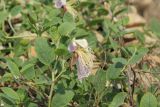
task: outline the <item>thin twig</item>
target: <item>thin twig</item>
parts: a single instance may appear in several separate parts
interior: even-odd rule
[[[132,94],[132,101],[133,99],[133,97],[135,88],[136,78],[136,74],[133,68],[131,66],[131,70],[133,73],[133,83],[131,87],[132,88],[131,92],[132,90],[131,96]],[[133,102],[133,107],[134,105],[134,101],[131,102]]]

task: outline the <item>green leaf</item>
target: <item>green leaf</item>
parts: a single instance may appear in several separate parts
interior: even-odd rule
[[[33,27],[32,24],[35,24],[37,20],[37,14],[33,12],[31,12],[27,15],[26,16],[29,20],[32,27]]]
[[[62,44],[61,43],[55,51],[55,55],[56,54],[60,56],[67,55],[69,53],[66,46]]]
[[[24,100],[27,95],[26,91],[25,90],[27,89],[23,88],[25,89],[19,88],[16,92],[21,100],[21,101]]]
[[[94,33],[92,32],[90,32],[89,31],[88,36],[84,37],[87,39],[89,46],[89,47],[94,48],[97,46],[97,42],[98,42],[96,37]]]
[[[109,37],[110,31],[109,27],[112,25],[112,24],[110,20],[104,20],[103,25],[103,29],[107,37],[108,35]]]
[[[120,19],[117,23],[121,25],[127,25],[129,21],[129,17],[122,17],[124,18]]]
[[[119,62],[125,65],[126,63],[127,65],[127,60],[121,57],[117,58],[113,58],[112,60],[114,63],[118,63]]]
[[[29,80],[34,78],[35,77],[35,73],[34,66],[33,64],[29,64],[25,65],[24,67],[22,67],[21,71],[20,71],[25,78]]]
[[[54,27],[53,26],[52,30],[49,31],[49,33],[52,39],[52,41],[56,43],[59,39],[60,40],[61,37],[58,31],[58,28]]]
[[[10,71],[11,71],[12,75],[16,76],[20,76],[20,72],[18,67],[13,61],[9,60],[7,60],[7,64]]]
[[[33,66],[33,64],[28,64],[23,67],[22,68],[20,72],[23,72],[29,68]]]
[[[59,27],[58,30],[61,35],[67,35],[72,32],[75,28],[75,24],[70,22],[66,22],[62,23]]]
[[[116,50],[119,46],[119,44],[110,37],[109,38],[110,42],[112,47]]]
[[[48,84],[50,84],[46,77],[42,75],[41,75],[37,78],[39,79],[34,79],[34,83],[37,85]]]
[[[127,93],[123,92],[121,92],[117,94],[113,99],[110,105],[108,106],[111,107],[118,107],[123,104],[124,100],[127,96]]]
[[[38,58],[43,64],[48,65],[51,63],[52,63],[52,62],[54,59],[54,52],[53,48],[50,47],[48,43],[46,38],[39,37],[41,38],[37,38],[35,42],[35,48]]]
[[[102,71],[104,70],[101,70],[97,71],[97,72],[95,76],[91,76],[93,77],[91,79],[93,80],[91,80],[93,84],[94,87],[98,93],[102,93],[100,92],[104,91],[106,82],[106,72]]]
[[[64,22],[74,22],[74,18],[73,17],[69,12],[65,12],[63,19]]]
[[[2,102],[1,103],[3,102],[4,103],[4,107],[9,107],[13,107],[14,104],[15,106],[15,102],[16,103],[14,99],[11,98],[7,95],[1,92],[0,94],[0,98]],[[11,105],[12,105],[12,106],[11,106]]]
[[[47,6],[43,9],[46,9],[47,13],[48,11],[48,16],[49,18],[57,16],[61,13],[60,9],[54,9],[51,7]]]
[[[6,72],[0,80],[0,82],[11,81],[13,78],[13,74],[11,73]]]
[[[150,27],[154,34],[155,32],[156,36],[160,37],[160,29],[159,31],[160,25],[160,21],[158,19],[154,18],[153,18],[150,23]]]
[[[77,38],[77,39],[80,38],[87,36],[89,33],[85,30],[81,28],[76,28],[75,33],[73,36]]]
[[[148,92],[145,94],[144,94],[142,98],[140,103],[140,107],[157,107],[157,99],[156,98],[152,93]]]
[[[11,14],[12,16],[16,16],[17,14],[21,12],[22,8],[20,5],[16,5],[18,6],[14,6],[11,10]]]
[[[61,23],[62,20],[58,17],[53,17],[51,22],[49,22],[48,24],[47,22],[48,26],[49,24],[50,23],[50,25],[50,26],[55,25],[59,23]]]
[[[56,54],[60,56],[66,55],[68,52],[67,50],[62,48],[59,48],[55,50],[55,54]]]
[[[140,102],[140,107],[157,107],[157,103],[158,103],[156,98],[152,93],[148,92],[145,94],[144,94]]]
[[[18,94],[12,89],[8,87],[2,87],[1,90],[8,96],[13,99],[20,101],[20,98]]]
[[[127,64],[134,64],[141,60],[144,56],[149,50],[146,48],[141,48],[139,49],[135,49],[132,56],[129,60],[129,63]]]
[[[30,101],[27,107],[37,107],[39,106],[35,103],[32,103]]]
[[[5,42],[6,41],[5,34],[3,31],[0,31],[0,42]],[[1,21],[0,19],[0,23],[1,25]]]
[[[74,95],[73,91],[68,91],[70,90],[66,91],[64,92],[66,93],[56,93],[54,96],[52,100],[52,107],[63,107],[67,106],[70,101],[71,101],[74,96]]]
[[[134,32],[134,36],[142,43],[146,42],[145,41],[144,33],[141,32],[137,30]]]
[[[0,11],[0,24],[4,22],[6,19],[8,15],[9,14],[5,11]]]
[[[121,73],[122,68],[123,69],[124,64],[120,62],[117,62],[117,63],[110,65],[108,69],[107,70],[107,77],[110,79],[118,79],[118,78]]]

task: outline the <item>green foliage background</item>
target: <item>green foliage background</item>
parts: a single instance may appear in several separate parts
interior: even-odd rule
[[[134,79],[130,82],[131,78],[127,72],[131,72],[133,77],[136,78],[134,74],[137,70],[142,74],[148,72],[155,74],[160,71],[152,71],[147,64],[142,63],[143,57],[148,54],[150,49],[145,46],[145,36],[152,31],[159,37],[159,28],[160,24],[155,18],[152,22],[150,27],[146,26],[141,26],[145,31],[133,30],[128,30],[126,27],[129,21],[127,14],[129,12],[129,8],[126,4],[126,0],[104,0],[104,3],[97,0],[67,0],[69,7],[66,12],[63,8],[59,9],[55,8],[52,0],[35,0],[25,1],[21,4],[15,0],[1,0],[0,9],[0,44],[1,48],[0,55],[0,106],[5,107],[83,107],[117,107],[121,106],[152,107],[160,107],[160,98],[157,90],[159,90],[159,85],[151,83],[149,87],[145,89],[143,83],[139,83]],[[82,81],[82,84],[77,78],[77,73],[76,66],[72,72],[69,67],[72,54],[68,52],[67,48],[69,43],[73,38],[80,39],[84,38],[88,40],[89,44],[97,58],[100,65],[95,76],[90,76]],[[123,39],[126,34],[131,34],[139,41],[137,44],[125,45]],[[103,41],[101,41],[96,38],[97,34],[103,37]],[[109,5],[107,10],[105,4]],[[160,78],[155,76],[155,78]]]

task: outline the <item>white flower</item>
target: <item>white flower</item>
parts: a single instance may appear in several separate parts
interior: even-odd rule
[[[78,74],[78,78],[80,81],[84,78],[87,77],[91,74],[93,66],[93,56],[88,46],[88,43],[86,39],[77,39],[79,40],[74,40],[69,44],[68,49],[70,52],[75,52],[73,53],[77,55],[77,59],[76,59],[77,61],[77,65],[76,63],[77,67]]]
[[[54,0],[55,7],[57,8],[61,8],[66,5],[66,0]]]
[[[70,52],[74,52],[78,47],[78,46],[84,48],[84,49],[88,49],[88,43],[86,39],[77,39],[79,40],[74,40],[69,44],[68,49]]]

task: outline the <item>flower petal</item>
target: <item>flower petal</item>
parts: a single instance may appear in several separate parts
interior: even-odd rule
[[[75,42],[71,42],[68,47],[68,51],[70,52],[74,52],[77,48],[77,46]]]
[[[89,76],[91,71],[89,67],[84,64],[82,60],[84,60],[80,57],[79,56],[77,65],[78,75],[78,79],[81,80],[84,78]]]
[[[76,44],[77,44],[83,48],[86,48],[84,49],[88,48],[88,43],[86,39],[77,39],[79,40],[75,40]]]
[[[56,0],[54,1],[55,5],[56,8],[62,8],[65,4],[66,6],[66,0]]]

